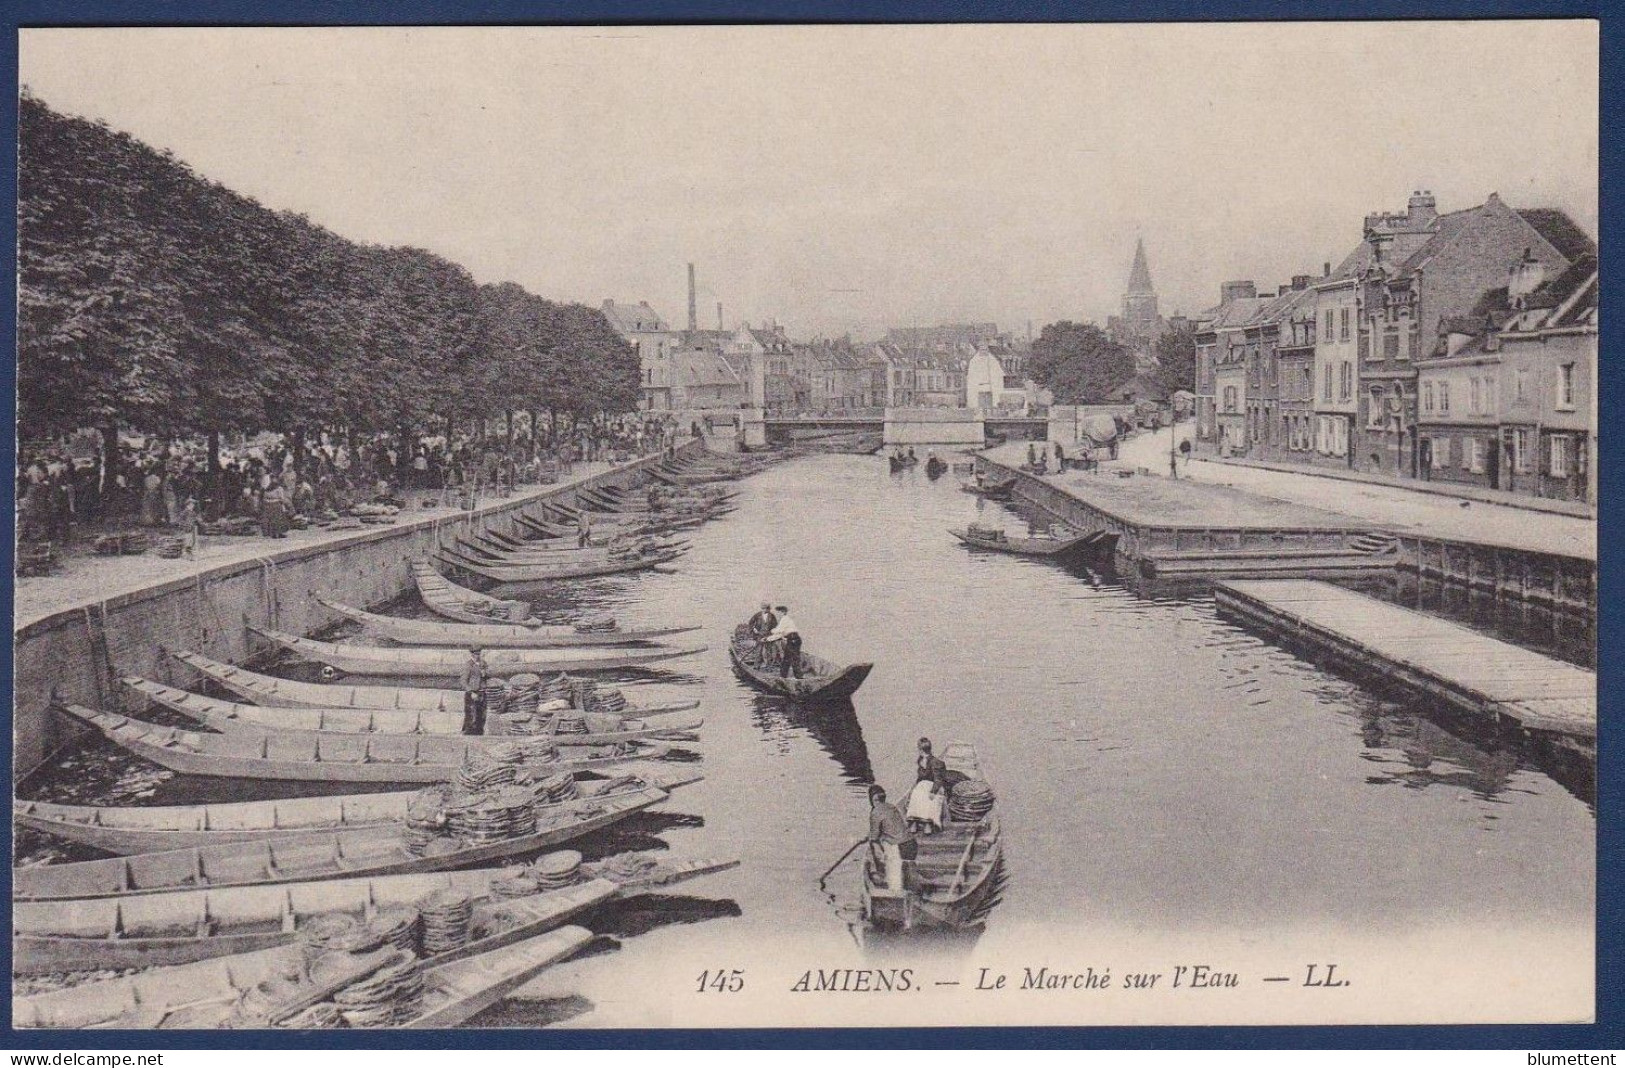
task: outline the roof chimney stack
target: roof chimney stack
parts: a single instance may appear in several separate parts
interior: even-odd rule
[[[687,264],[688,282],[688,332],[692,334],[697,332],[697,315],[695,266],[691,261]]]
[[[1221,303],[1227,303],[1233,300],[1251,298],[1258,296],[1255,283],[1249,279],[1240,281],[1229,281],[1221,284]]]
[[[1408,202],[1407,209],[1407,223],[1409,228],[1414,229],[1425,227],[1431,224],[1438,216],[1435,198],[1429,190],[1418,190],[1413,193]]]

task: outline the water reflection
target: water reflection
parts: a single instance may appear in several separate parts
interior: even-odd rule
[[[795,702],[783,697],[752,693],[751,719],[766,739],[777,741],[791,734],[803,734],[812,738],[838,765],[846,782],[853,785],[865,785],[874,782],[874,773],[854,704],[851,700],[812,704]]]
[[[1397,570],[1389,575],[1338,582],[1362,593],[1430,615],[1451,620],[1478,631],[1588,669],[1596,667],[1596,636],[1595,613],[1533,603],[1526,600],[1497,595],[1494,591],[1442,580],[1407,570]]]

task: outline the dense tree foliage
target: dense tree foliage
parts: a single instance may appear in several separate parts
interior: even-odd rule
[[[1195,391],[1196,353],[1194,332],[1188,328],[1168,331],[1157,339],[1155,350],[1159,363],[1158,379],[1165,390],[1171,394],[1175,390]]]
[[[577,419],[635,408],[639,386],[638,358],[596,309],[545,300],[512,283],[480,287],[464,268],[422,249],[367,246],[348,241],[298,215],[279,213],[201,177],[173,157],[98,123],[61,115],[25,92],[20,109],[19,228],[19,418],[24,436],[39,437],[87,426],[119,426],[164,436],[268,429],[303,435],[319,430],[423,431],[448,419],[469,423],[516,410]]]
[[[1132,352],[1109,338],[1104,331],[1094,324],[1063,321],[1044,326],[1038,338],[1033,341],[1028,370],[1035,381],[1051,390],[1057,404],[1107,403],[1111,389],[1134,374],[1135,362]]]

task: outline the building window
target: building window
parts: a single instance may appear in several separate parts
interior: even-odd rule
[[[1384,402],[1381,387],[1372,386],[1369,391],[1368,399],[1367,428],[1380,428],[1384,425],[1383,414]]]
[[[1473,473],[1484,473],[1483,441],[1475,437],[1468,437],[1463,439],[1463,446],[1461,467]]]
[[[1423,411],[1430,413],[1434,411],[1434,387],[1432,381],[1426,381],[1422,383],[1421,391]]]
[[[1345,341],[1349,340],[1350,334],[1350,313],[1348,308],[1342,308],[1340,314],[1339,341]]]
[[[1530,431],[1524,428],[1518,428],[1511,431],[1511,439],[1512,463],[1514,471],[1521,473],[1529,473],[1531,466]]]
[[[1451,458],[1452,438],[1446,436],[1433,438],[1433,447],[1432,466],[1438,468],[1449,466]]]
[[[1223,390],[1223,410],[1228,413],[1233,413],[1237,411],[1237,388],[1234,386],[1226,386]]]
[[[1562,410],[1572,410],[1574,406],[1574,375],[1575,367],[1573,363],[1559,365],[1558,373],[1556,406]],[[1554,444],[1559,440],[1567,440],[1553,438]]]
[[[1469,380],[1470,393],[1469,398],[1469,414],[1479,414],[1482,400],[1480,378],[1474,377]]]
[[[1348,401],[1353,398],[1353,388],[1354,370],[1352,361],[1344,360],[1340,366],[1340,381],[1339,400]]]
[[[1333,372],[1331,363],[1323,364],[1323,379],[1322,400],[1329,403],[1333,397]]]
[[[1484,414],[1495,414],[1497,409],[1496,379],[1492,374],[1484,377]]]
[[[1325,335],[1327,340],[1330,341],[1334,338],[1334,312],[1328,308],[1326,315],[1326,324]]]
[[[1527,380],[1528,372],[1521,368],[1515,371],[1515,404],[1526,404],[1528,400]]]
[[[1549,474],[1554,477],[1567,477],[1569,470],[1568,438],[1564,436],[1554,436],[1549,439]]]
[[[1449,381],[1440,381],[1438,384],[1438,409],[1440,413],[1449,413],[1450,409]]]
[[[1397,360],[1399,356],[1399,339],[1397,333],[1391,331],[1384,334],[1383,343],[1383,359],[1388,360]]]

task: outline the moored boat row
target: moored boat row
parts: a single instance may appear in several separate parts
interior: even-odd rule
[[[703,723],[692,699],[634,703],[591,677],[606,672],[648,672],[703,649],[660,644],[695,627],[597,618],[536,620],[527,604],[457,585],[426,559],[410,570],[431,620],[382,614],[324,594],[314,600],[383,644],[325,640],[264,628],[250,631],[278,651],[323,665],[323,673],[420,681],[429,686],[312,682],[255,672],[190,651],[170,652],[190,673],[189,689],[133,675],[119,680],[123,694],[196,726],[190,729],[79,704],[60,704],[58,712],[147,762],[228,790],[219,801],[190,805],[70,804],[44,799],[17,803],[16,823],[79,848],[117,854],[105,859],[59,859],[18,869],[14,878],[14,972],[69,983],[52,994],[20,991],[13,1008],[18,1027],[439,1026],[460,1023],[592,940],[583,923],[609,901],[727,869],[738,862],[609,853],[589,864],[576,853],[547,854],[531,868],[494,867],[586,839],[667,801],[673,790],[703,776],[661,759],[686,756]],[[434,554],[459,572],[502,585],[640,571],[676,561],[687,547],[664,536],[726,514],[732,494],[711,485],[758,469],[751,463],[667,462],[647,497],[626,490],[580,491],[564,510],[540,509],[510,532],[465,533]],[[253,800],[253,783],[421,783],[421,790]],[[106,968],[139,970],[107,981],[73,982],[77,973]],[[432,686],[441,679],[462,681],[459,690]]]

